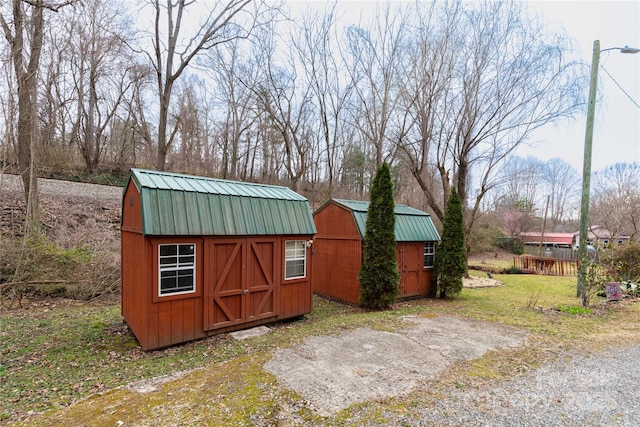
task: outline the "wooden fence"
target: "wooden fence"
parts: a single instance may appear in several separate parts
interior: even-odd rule
[[[524,272],[537,274],[548,275],[566,276],[577,275],[578,269],[578,264],[577,260],[560,259],[549,257],[529,256],[526,255],[513,258],[514,266]]]
[[[543,257],[549,257],[559,259],[574,260],[578,260],[578,250],[576,249],[561,247],[543,247],[542,254]],[[540,249],[539,245],[530,245],[526,244],[523,249],[524,253],[529,255],[536,256],[540,257]]]

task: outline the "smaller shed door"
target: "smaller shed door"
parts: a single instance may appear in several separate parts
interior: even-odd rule
[[[426,289],[421,289],[421,276],[423,268],[423,245],[419,243],[404,243],[398,244],[398,261],[400,276],[400,280],[398,298],[421,295],[426,293]]]
[[[228,327],[264,318],[275,316],[277,311],[275,294],[276,288],[276,241],[265,239],[241,239],[237,240],[213,239],[207,242],[207,264],[205,268],[205,300],[207,305],[204,311],[206,330]]]

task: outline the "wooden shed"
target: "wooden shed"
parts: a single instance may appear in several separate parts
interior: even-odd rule
[[[303,315],[312,310],[311,267],[310,245],[316,230],[308,200],[288,188],[137,169],[132,169],[123,197],[121,233],[122,315],[144,350],[156,349],[216,334]]]
[[[360,289],[358,275],[363,259],[363,241],[365,236],[368,202],[335,199],[331,199],[317,210],[313,215],[317,230],[313,246],[313,264],[312,285],[315,293],[337,299],[352,304],[359,304]],[[436,296],[435,276],[432,272],[437,242],[441,239],[428,213],[403,205],[395,205],[395,235],[397,243],[396,252],[400,277],[398,299],[422,296]]]

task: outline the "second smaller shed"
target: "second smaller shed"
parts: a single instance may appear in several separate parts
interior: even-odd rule
[[[366,228],[366,221],[369,202],[335,199],[331,199],[314,213],[314,220],[317,230],[312,251],[313,255],[313,263],[312,286],[315,293],[358,305],[360,288],[358,277],[363,258],[363,244]],[[424,296],[436,296],[435,276],[432,271],[437,242],[441,239],[428,213],[403,205],[395,205],[395,220],[396,253],[400,278],[398,298],[406,298]]]

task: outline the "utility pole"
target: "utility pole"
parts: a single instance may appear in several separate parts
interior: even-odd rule
[[[586,275],[587,259],[587,249],[589,214],[590,190],[590,183],[592,155],[593,127],[594,123],[597,83],[600,54],[600,44],[599,40],[595,40],[593,44],[593,49],[588,104],[583,166],[583,174],[580,219],[579,241],[578,258],[578,270],[577,297],[582,297]]]
[[[549,194],[547,197],[546,203],[545,212],[543,220],[542,230],[540,240],[539,252],[539,256],[542,257],[543,251],[543,247],[544,237],[546,226],[548,211],[550,196]]]

